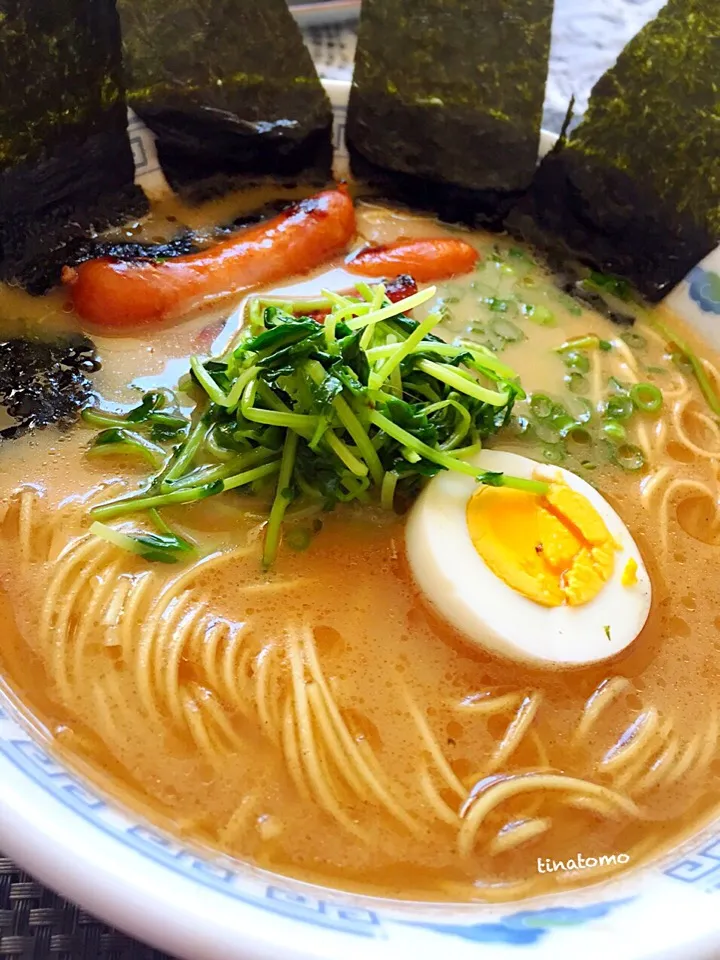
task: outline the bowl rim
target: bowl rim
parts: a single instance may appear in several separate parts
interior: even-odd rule
[[[448,944],[460,960],[479,956],[508,960],[523,945],[536,959],[574,957],[580,949],[588,960],[613,953],[615,960],[678,960],[716,956],[720,946],[720,832],[712,826],[655,865],[615,881],[575,892],[497,906],[410,903],[349,894],[281,877],[210,854],[170,837],[110,800],[53,759],[34,738],[0,687],[0,846],[13,859],[46,884],[131,935],[188,960],[221,956],[230,960],[336,960],[366,960],[369,942],[378,960],[396,960],[400,957],[431,960]],[[693,323],[713,321],[692,291],[692,274],[672,295],[672,305]],[[348,81],[325,81],[336,115],[336,147],[341,146]],[[130,125],[130,138],[143,137],[142,145],[152,152],[152,143],[133,120]],[[717,250],[699,270],[719,269]],[[547,149],[553,137],[544,133],[541,144]],[[153,173],[151,156],[145,173]]]

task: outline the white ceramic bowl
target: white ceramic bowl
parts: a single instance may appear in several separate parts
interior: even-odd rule
[[[351,895],[290,880],[183,845],[111,802],[70,773],[39,747],[0,693],[0,848],[41,880],[123,930],[187,960],[363,960],[433,960],[443,953],[457,960],[481,957],[485,960],[569,960],[582,956],[584,960],[697,960],[720,957],[720,824],[659,863],[589,890],[501,906],[412,904]],[[720,346],[720,273],[720,250],[716,252],[670,296],[674,308]],[[152,142],[143,127],[134,121],[130,126],[139,174],[146,183],[158,182]],[[335,145],[342,157],[347,83],[328,83],[336,116]]]

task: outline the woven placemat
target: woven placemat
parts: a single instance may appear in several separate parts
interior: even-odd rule
[[[0,856],[0,959],[5,960],[173,960],[168,955],[144,946],[106,925],[43,886],[18,868],[10,859]]]
[[[0,853],[0,960],[173,960],[168,955],[145,946],[106,925],[36,882]],[[588,92],[595,81],[613,61],[622,46],[659,8],[665,0],[585,0],[581,5],[575,0],[556,0],[550,75],[548,83],[544,124],[548,130],[559,130],[570,95],[575,92],[580,110],[584,110]],[[351,23],[309,29],[304,35],[322,76],[332,79],[350,79],[355,48],[355,28]]]

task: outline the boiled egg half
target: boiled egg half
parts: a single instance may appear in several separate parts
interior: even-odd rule
[[[545,666],[577,666],[602,661],[619,653],[637,637],[650,612],[652,586],[638,547],[618,514],[594,488],[572,472],[508,452],[484,450],[470,461],[477,469],[547,482],[546,494],[478,484],[472,476],[446,471],[431,480],[412,509],[406,527],[407,556],[414,577],[421,591],[439,613],[473,642],[506,657]]]

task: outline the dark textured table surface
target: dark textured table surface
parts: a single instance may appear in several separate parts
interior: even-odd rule
[[[167,955],[136,942],[109,927],[39,884],[0,853],[0,960],[164,960]],[[663,0],[556,0],[550,75],[548,81],[544,124],[549,129],[558,131],[569,99],[574,92],[580,112],[584,109],[591,86],[612,63],[625,42],[662,7]],[[353,24],[315,29],[308,31],[307,38],[322,74],[337,79],[350,78],[355,39]]]

